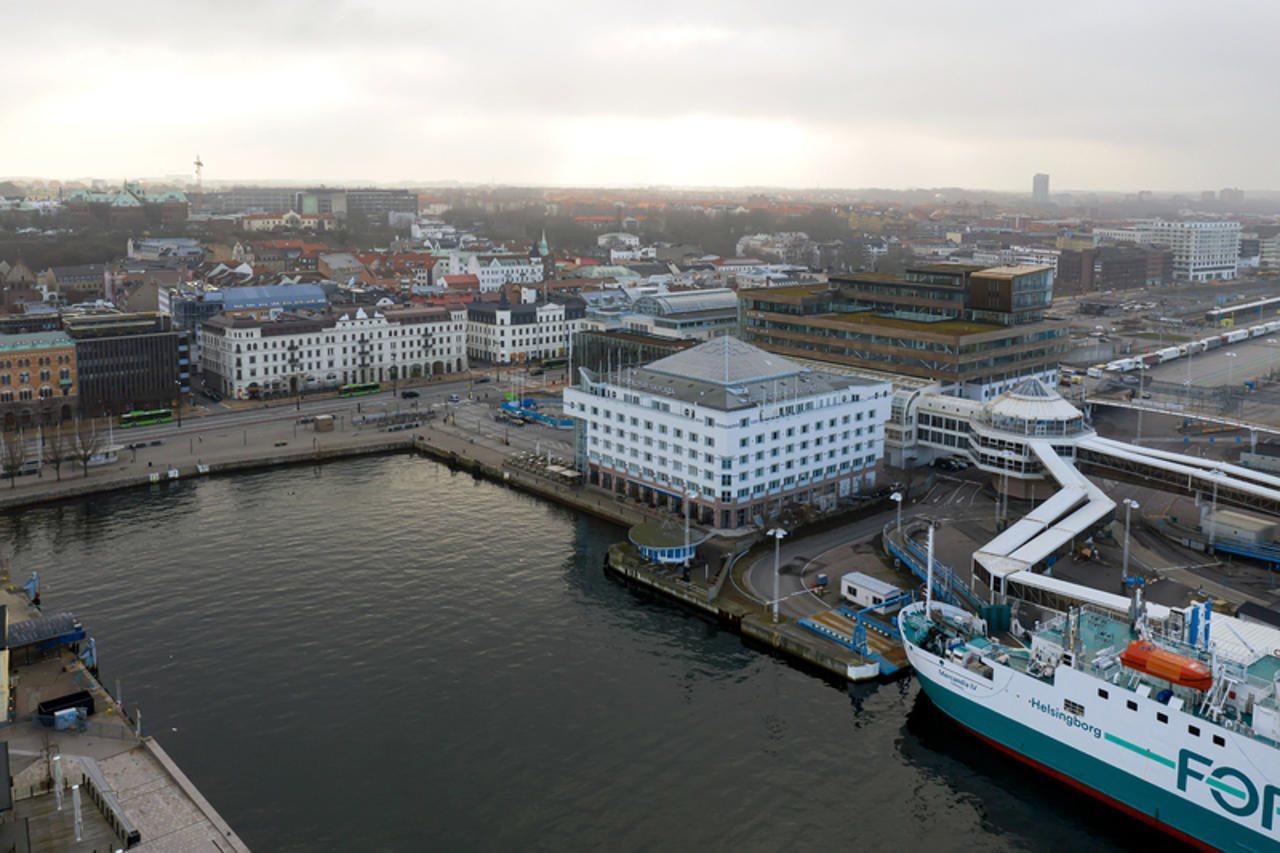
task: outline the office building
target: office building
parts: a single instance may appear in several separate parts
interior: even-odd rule
[[[1104,290],[1125,290],[1172,283],[1172,254],[1167,248],[1152,246],[1121,245],[1081,249],[1064,249],[1059,252],[1057,287],[1060,293],[1078,294]]]
[[[873,487],[883,449],[883,426],[889,415],[891,389],[888,383],[811,370],[730,336],[721,336],[649,364],[601,373],[582,368],[577,383],[564,391],[565,413],[578,420],[577,461],[591,486],[680,512],[689,500],[692,517],[721,530],[763,524],[788,503],[812,504],[831,509],[842,499]]]
[[[211,213],[269,212],[292,209],[298,189],[285,187],[235,186],[229,189],[213,192],[205,192],[198,198],[198,206],[201,211]]]
[[[979,401],[991,399],[1030,376],[1056,384],[1059,360],[1068,348],[1068,324],[1044,316],[1052,300],[1051,269],[1045,266],[1011,266],[990,268],[957,264],[938,264],[907,268],[902,275],[867,273],[830,277],[828,283],[739,291],[742,332],[747,341],[779,354],[889,372],[941,383],[950,393]]]
[[[416,193],[402,189],[351,189],[346,191],[346,211],[349,218],[360,217],[369,224],[384,227],[388,225],[390,215],[394,213],[410,214],[416,217],[418,210],[418,198]]]
[[[1172,255],[1173,276],[1178,279],[1193,281],[1229,280],[1237,278],[1242,230],[1239,222],[1208,220],[1199,221],[1150,219],[1139,221],[1129,228],[1096,228],[1095,232],[1101,239],[1118,242],[1149,243],[1167,247]]]
[[[78,372],[80,408],[85,416],[117,415],[131,410],[170,407],[190,393],[190,349],[188,332],[173,327],[172,318],[158,313],[113,314],[72,315],[65,319],[65,330],[74,342]]]
[[[1049,191],[1050,177],[1048,174],[1038,173],[1033,176],[1033,186],[1032,199],[1035,204],[1048,204],[1050,201],[1050,189]]]
[[[223,313],[204,322],[202,364],[204,382],[214,390],[234,399],[254,399],[366,382],[393,382],[399,379],[450,374],[467,370],[466,313],[462,308],[424,307],[368,313],[362,308],[346,312],[314,312],[278,313],[273,316]]]
[[[622,329],[598,328],[588,320],[574,336],[572,346],[574,365],[605,373],[615,367],[634,366],[645,364],[694,346],[698,341],[687,339],[678,339]]]

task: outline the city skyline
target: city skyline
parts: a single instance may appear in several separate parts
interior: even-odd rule
[[[645,18],[570,2],[549,7],[505,6],[440,12],[390,1],[369,7],[291,2],[187,4],[198,39],[175,27],[169,10],[141,0],[106,9],[86,4],[56,19],[46,6],[14,9],[12,82],[0,101],[14,120],[2,138],[7,174],[48,176],[185,175],[196,152],[205,159],[207,180],[438,182],[556,186],[968,187],[1030,194],[1030,175],[1045,171],[1061,191],[1280,189],[1280,172],[1265,144],[1280,123],[1240,81],[1267,78],[1277,65],[1267,38],[1280,11],[1260,3],[1208,16],[1191,4],[1084,5],[1076,16],[1053,18],[1017,5],[980,18],[963,9],[933,4],[911,14],[830,4],[794,7],[660,4]],[[1231,121],[1247,122],[1248,133],[1231,133]]]

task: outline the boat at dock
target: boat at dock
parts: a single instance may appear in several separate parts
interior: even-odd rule
[[[1086,603],[1024,629],[1012,618],[1009,631],[993,630],[988,621],[960,607],[928,600],[906,606],[897,616],[908,658],[925,693],[940,710],[991,746],[1176,837],[1198,847],[1237,851],[1280,851],[1280,631],[1213,614],[1208,601],[1185,608],[1159,608],[1160,619],[1150,618],[1138,592],[1127,614]]]

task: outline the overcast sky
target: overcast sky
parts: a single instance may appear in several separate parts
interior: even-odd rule
[[[1028,191],[1034,171],[1051,172],[1054,189],[1280,189],[1280,1],[1010,3],[703,0],[460,2],[377,0],[146,0],[23,2],[4,0],[5,57],[0,88],[0,175],[113,177],[186,173],[200,153],[207,179],[450,180],[572,185],[666,184],[855,187],[959,186]]]

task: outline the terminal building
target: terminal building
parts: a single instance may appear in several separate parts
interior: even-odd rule
[[[1046,266],[1008,266],[991,268],[958,264],[937,264],[908,268],[901,276],[875,273],[832,277],[824,284],[739,291],[740,322],[745,339],[778,354],[880,371],[941,384],[947,393],[979,402],[991,400],[1030,377],[1055,385],[1059,362],[1069,347],[1068,323],[1045,318],[1052,299],[1052,269]]]
[[[838,501],[873,487],[884,446],[884,422],[888,418],[891,390],[887,382],[816,371],[728,336],[721,336],[640,367],[627,367],[603,373],[580,368],[578,382],[564,391],[565,413],[578,421],[578,467],[591,485],[681,513],[688,499],[700,523],[723,530],[762,524],[786,503],[804,503],[832,509]]]
[[[1245,514],[1280,515],[1280,477],[1230,463],[1129,444],[1097,436],[1080,410],[1038,379],[1030,379],[987,403],[948,396],[936,385],[901,385],[895,390],[885,437],[889,464],[909,468],[942,457],[960,457],[988,475],[996,493],[1032,501],[1032,510],[974,551],[970,594],[985,602],[999,603],[1008,595],[1022,598],[1053,594],[1060,581],[1044,575],[1062,555],[1073,551],[1115,518],[1116,502],[1085,475],[1135,483],[1146,487],[1194,498],[1202,513],[1198,529],[1188,529],[1189,538],[1198,540],[1202,549],[1255,556],[1276,553],[1271,541],[1274,525]]]

